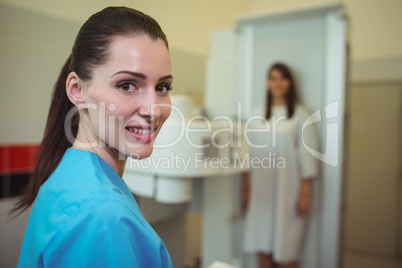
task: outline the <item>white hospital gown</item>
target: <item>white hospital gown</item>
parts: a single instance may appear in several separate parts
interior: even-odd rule
[[[244,251],[251,253],[263,252],[272,253],[275,261],[284,262],[296,261],[300,258],[301,248],[306,221],[306,217],[297,216],[296,205],[301,178],[313,178],[317,176],[317,160],[303,147],[302,136],[302,131],[304,135],[304,142],[309,146],[315,147],[316,140],[314,126],[308,126],[303,130],[303,124],[309,115],[308,110],[303,106],[297,105],[294,114],[290,119],[286,119],[287,111],[286,106],[273,106],[270,120],[254,120],[249,129],[264,128],[266,130],[253,131],[249,132],[250,144],[250,156],[251,192],[249,206],[246,217],[244,244]],[[267,148],[255,148],[266,144]]]

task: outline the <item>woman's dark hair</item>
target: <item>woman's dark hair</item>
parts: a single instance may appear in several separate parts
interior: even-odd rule
[[[34,202],[40,187],[48,178],[56,168],[60,162],[65,152],[71,145],[65,134],[64,122],[67,114],[74,106],[69,100],[66,93],[66,81],[70,72],[75,72],[82,80],[87,81],[91,79],[93,74],[92,69],[105,63],[108,58],[108,47],[116,36],[139,36],[144,35],[154,40],[162,39],[168,49],[168,42],[166,37],[159,25],[153,18],[141,12],[134,9],[123,7],[108,7],[91,16],[83,25],[78,33],[73,46],[71,54],[62,68],[61,72],[53,88],[51,103],[43,139],[40,146],[35,167],[26,186],[22,195],[10,212],[13,213],[18,211],[22,212],[26,209]],[[75,138],[78,131],[79,116],[77,112],[71,121],[70,129]]]
[[[286,96],[287,116],[288,119],[292,117],[294,113],[297,101],[297,97],[295,85],[290,69],[284,64],[282,63],[274,63],[270,68],[267,74],[267,79],[269,79],[269,77],[272,71],[275,70],[281,73],[282,77],[289,80],[289,90]],[[267,90],[266,109],[266,116],[265,116],[267,120],[271,117],[272,97],[272,96],[269,89]]]

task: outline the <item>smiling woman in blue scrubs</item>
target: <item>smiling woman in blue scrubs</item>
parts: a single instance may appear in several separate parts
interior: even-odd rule
[[[147,157],[152,153],[152,145],[164,122],[170,114],[171,67],[167,39],[157,22],[150,17],[138,11],[122,7],[109,7],[91,16],[82,27],[77,36],[70,56],[65,64],[55,85],[47,123],[36,166],[25,192],[14,208],[14,212],[21,211],[33,204],[19,259],[18,267],[172,267],[171,259],[162,241],[141,215],[137,203],[121,177],[127,156],[139,159]]]

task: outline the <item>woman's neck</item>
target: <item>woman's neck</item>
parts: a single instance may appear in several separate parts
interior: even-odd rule
[[[100,157],[113,168],[116,172],[121,178],[123,175],[124,169],[127,157],[119,152],[117,149],[109,147],[108,145],[101,141],[94,135],[87,134],[85,130],[84,132],[84,128],[80,123],[78,131],[77,136],[72,146],[74,148],[90,151],[96,153]]]
[[[286,104],[286,98],[274,97],[272,100],[272,106],[281,106]]]

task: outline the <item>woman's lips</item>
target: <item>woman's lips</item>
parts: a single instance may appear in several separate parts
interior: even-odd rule
[[[149,142],[153,140],[155,136],[155,129],[156,131],[157,127],[152,128],[150,125],[148,126],[127,126],[126,128],[126,132],[127,130],[129,134],[137,140],[145,143]]]

